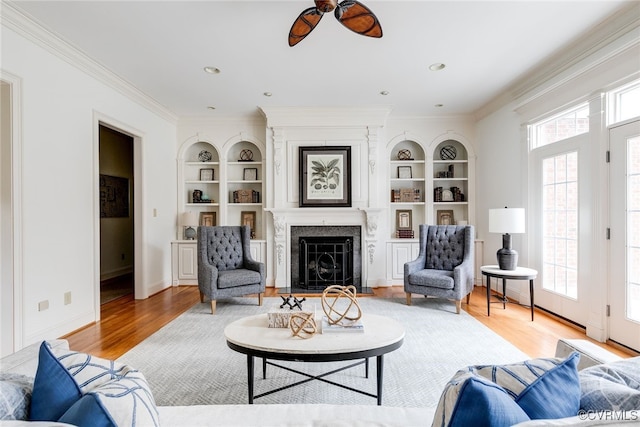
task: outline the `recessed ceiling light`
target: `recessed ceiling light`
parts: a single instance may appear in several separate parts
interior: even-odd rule
[[[447,66],[445,64],[441,63],[434,63],[429,66],[429,70],[434,71],[438,71],[443,69]]]
[[[217,108],[214,106],[207,106],[207,109],[214,110]]]
[[[211,74],[218,74],[220,73],[220,69],[217,68],[212,66],[206,66],[205,68],[204,66],[204,71]]]
[[[380,90],[380,95],[387,96],[385,95],[389,95],[389,92],[385,90],[381,91]]]
[[[272,95],[272,93],[270,92],[265,92],[262,94],[266,97],[271,97]]]

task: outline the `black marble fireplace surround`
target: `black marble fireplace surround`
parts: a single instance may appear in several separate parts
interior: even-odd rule
[[[326,286],[334,284],[345,285],[354,285],[358,292],[364,292],[361,281],[362,267],[361,244],[361,226],[292,226],[290,231],[291,241],[291,289],[284,291],[294,293],[320,293],[324,288],[320,280],[313,280],[309,283],[301,284],[305,280],[301,276],[306,268],[301,268],[301,239],[305,240],[311,248],[317,248],[324,242],[328,243],[324,248],[330,253],[335,247],[338,253],[337,271],[335,276],[344,279],[337,282],[327,281]],[[350,252],[351,260],[343,263],[341,251],[345,250],[347,246]],[[325,272],[324,277],[331,277],[332,272]],[[346,245],[343,249],[340,244],[343,240]],[[343,271],[346,267],[353,271]]]

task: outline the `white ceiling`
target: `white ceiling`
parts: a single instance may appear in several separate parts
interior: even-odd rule
[[[533,67],[586,34],[629,1],[614,0],[496,1],[395,1],[361,0],[376,14],[382,25],[384,36],[380,39],[367,38],[353,33],[341,25],[331,13],[325,15],[314,31],[295,47],[288,47],[287,38],[291,25],[301,11],[314,5],[312,0],[258,1],[57,1],[12,1],[37,21],[180,117],[222,117],[257,113],[257,106],[335,106],[392,105],[394,115],[441,115],[473,113],[517,82]],[[428,65],[440,62],[447,65],[443,72],[428,71]],[[215,66],[222,72],[214,76],[203,72],[204,66]],[[264,97],[263,92],[272,92],[272,97]]]

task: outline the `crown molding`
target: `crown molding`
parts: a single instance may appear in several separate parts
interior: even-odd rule
[[[176,124],[178,120],[178,116],[128,82],[94,60],[84,53],[41,25],[34,19],[9,1],[3,1],[0,10],[0,20],[2,25],[47,50],[59,58],[99,81],[171,123]]]
[[[542,96],[611,59],[640,43],[640,2],[632,1],[616,13],[567,45],[563,49],[542,62],[525,74],[512,84],[502,93],[474,112],[474,117],[478,120],[485,117],[511,102],[515,101],[521,106]]]

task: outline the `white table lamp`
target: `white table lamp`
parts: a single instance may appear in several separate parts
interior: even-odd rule
[[[525,210],[522,208],[506,208],[500,209],[489,209],[489,232],[494,233],[503,233],[503,247],[497,251],[497,257],[499,268],[503,270],[514,270],[517,268],[518,254],[512,247],[511,233],[525,233]]]
[[[181,219],[182,225],[185,229],[184,233],[187,240],[194,240],[197,234],[196,230],[193,227],[198,225],[198,216],[196,212],[188,211],[183,213]]]

